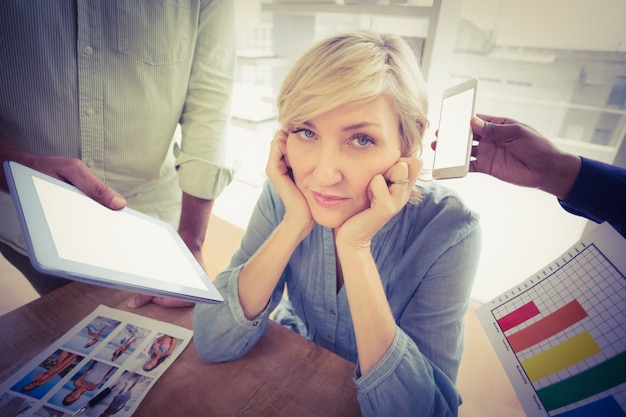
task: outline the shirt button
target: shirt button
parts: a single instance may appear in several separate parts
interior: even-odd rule
[[[256,321],[251,324],[255,327],[258,326],[259,322],[260,321]]]
[[[330,310],[330,315],[334,317],[336,314],[335,310]]]
[[[333,341],[334,339],[334,337],[330,335],[328,335],[327,338],[328,340]]]
[[[87,162],[87,166],[90,168],[93,168],[95,165],[95,161],[92,159]]]
[[[92,47],[90,46],[86,46],[84,49],[85,54],[88,55],[92,55],[94,51]]]
[[[92,107],[90,107],[86,109],[86,114],[90,116],[94,116],[96,113],[95,109]]]

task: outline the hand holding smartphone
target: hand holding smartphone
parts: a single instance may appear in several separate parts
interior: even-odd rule
[[[478,79],[471,79],[445,90],[443,95],[432,174],[434,179],[458,178],[466,175],[469,170],[473,134],[470,125],[470,120],[475,112],[475,101],[478,83]]]

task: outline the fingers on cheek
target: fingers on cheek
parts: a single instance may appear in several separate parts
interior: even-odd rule
[[[405,197],[407,187],[406,184],[388,184],[384,177],[381,175],[377,175],[372,182],[370,188],[374,196],[378,198],[378,204],[386,204],[391,211],[395,205],[395,201],[404,199]]]
[[[370,201],[371,201],[376,197],[381,195],[381,192],[384,192],[384,189],[386,189],[386,181],[384,177],[380,174],[373,176],[367,189],[368,196]]]
[[[392,175],[390,176],[390,180],[393,181],[402,181],[408,178],[409,174],[409,167],[407,163],[405,162],[399,162],[393,167],[392,171]]]
[[[278,130],[275,134],[274,139],[276,141],[282,141],[286,140],[287,136],[288,136],[286,131],[282,130]]]
[[[397,174],[398,179],[402,178],[409,180],[409,184],[412,186],[417,179],[423,167],[423,160],[415,157],[410,157],[412,158],[407,158],[400,164],[401,168],[395,173],[393,178],[395,179]]]
[[[407,188],[405,184],[393,184],[389,185],[383,176],[379,174],[372,182],[370,187],[376,199],[376,212],[383,218],[387,219],[397,212],[397,208],[400,201],[404,199],[404,195]]]
[[[273,139],[270,143],[270,149],[273,150],[277,150],[284,151],[286,142],[287,136],[286,132],[282,131],[277,131]]]
[[[274,140],[271,144],[268,165],[274,166],[280,162],[284,157],[284,142],[279,140]]]

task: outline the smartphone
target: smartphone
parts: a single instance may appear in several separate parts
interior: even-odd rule
[[[470,79],[444,91],[441,107],[436,146],[433,164],[432,175],[435,179],[457,178],[465,176],[469,170],[473,134],[470,125],[470,120],[475,111],[475,102],[478,84],[478,79]]]

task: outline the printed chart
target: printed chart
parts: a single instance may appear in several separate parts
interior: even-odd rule
[[[552,264],[532,277],[478,309],[477,314],[509,377],[528,416],[555,416],[562,417],[605,416],[626,417],[626,278],[623,265],[626,252],[626,241],[609,226],[602,225],[571,248]]]

